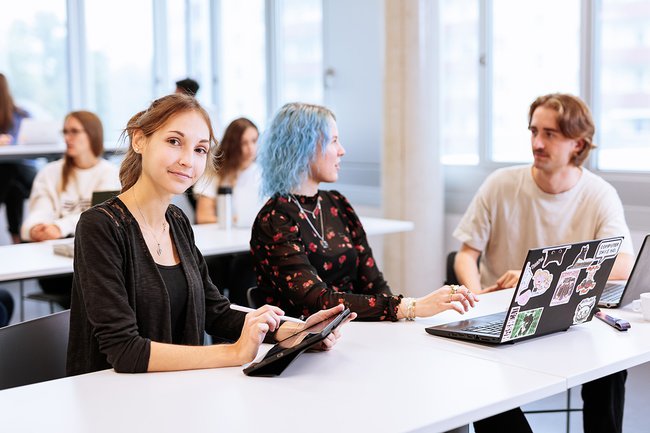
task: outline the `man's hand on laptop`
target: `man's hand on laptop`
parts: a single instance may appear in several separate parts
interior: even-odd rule
[[[519,270],[509,270],[502,275],[496,282],[494,285],[486,287],[482,293],[487,293],[499,290],[505,289],[512,288],[516,287],[520,277],[521,271]]]

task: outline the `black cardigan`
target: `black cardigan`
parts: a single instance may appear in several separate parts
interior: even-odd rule
[[[142,236],[138,223],[124,204],[116,197],[83,212],[76,228],[74,258],[74,268],[67,364],[67,375],[75,375],[113,367],[118,372],[146,372],[148,367],[151,341],[171,343],[172,337],[169,299],[162,278]],[[193,232],[189,221],[179,208],[171,204],[166,213],[166,219],[188,283],[188,295],[183,345],[204,345],[204,331],[232,340],[239,339],[246,314],[229,309],[229,302],[211,282],[205,261],[195,245]]]

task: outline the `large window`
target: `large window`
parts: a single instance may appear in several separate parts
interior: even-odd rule
[[[479,60],[480,56],[479,37],[479,2],[475,0],[445,0],[440,3],[441,25],[439,30],[440,46],[439,52],[441,67],[440,99],[442,104],[440,128],[443,164],[477,164],[479,160]]]
[[[147,107],[153,97],[153,19],[152,2],[145,0],[114,0],[110,2],[86,2],[86,57],[88,84],[88,108],[99,115],[104,125],[106,140],[115,139],[126,125],[130,116]]]
[[[500,0],[491,2],[493,22],[492,51],[492,160],[499,162],[516,162],[532,160],[527,119],[528,108],[533,100],[540,95],[555,92],[579,94],[580,53],[580,0],[546,0],[542,2],[533,2],[517,0]]]
[[[650,93],[650,2],[646,0],[602,0],[597,11],[597,23],[601,31],[597,46],[596,56],[599,73],[596,98],[599,107],[597,121],[599,128],[599,137],[598,167],[607,170],[625,170],[646,171],[650,170]]]
[[[267,84],[266,80],[265,9],[265,0],[220,1],[219,22],[215,24],[219,27],[219,44],[217,50],[219,61],[219,118],[217,122],[221,127],[221,132],[233,120],[238,117],[248,117],[261,128],[266,119],[266,100]]]
[[[33,117],[62,121],[68,106],[67,96],[66,7],[66,0],[33,0],[26,2],[21,2],[20,6],[3,4],[0,14],[0,71],[7,76],[15,102],[30,113]]]
[[[555,92],[566,92],[582,96],[592,108],[596,124],[598,150],[589,162],[595,169],[650,171],[650,166],[646,162],[650,157],[650,20],[650,3],[646,0],[600,0],[592,2],[577,0],[550,0],[543,2],[524,2],[516,0],[482,1],[476,0],[440,1],[440,20],[441,108],[440,131],[443,164],[509,163],[531,161],[527,119],[528,107],[537,95]]]
[[[277,38],[276,62],[277,68],[277,108],[285,103],[296,101],[321,104],[323,100],[323,69],[322,4],[321,0],[281,0],[278,4],[277,26],[276,24]]]

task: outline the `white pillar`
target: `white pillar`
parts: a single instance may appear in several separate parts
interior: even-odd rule
[[[385,217],[408,220],[415,222],[415,231],[405,234],[392,236],[386,240],[384,251],[384,272],[394,292],[414,296],[421,296],[442,285],[444,278],[443,236],[444,222],[444,194],[442,170],[439,155],[437,96],[438,69],[436,61],[437,43],[436,30],[437,16],[437,2],[425,0],[386,0],[386,48],[384,118],[384,138],[382,176],[383,209]]]

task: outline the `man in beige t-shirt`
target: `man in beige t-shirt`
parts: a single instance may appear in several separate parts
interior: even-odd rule
[[[565,94],[551,94],[537,98],[530,107],[528,128],[531,133],[531,142],[534,161],[532,165],[505,168],[496,171],[488,177],[477,193],[453,235],[463,243],[456,256],[454,267],[458,280],[475,293],[483,293],[517,286],[520,270],[529,249],[620,235],[625,236],[619,254],[610,275],[610,279],[627,279],[633,266],[633,249],[621,202],[614,187],[582,166],[593,146],[594,125],[589,108],[577,97]],[[622,428],[626,372],[622,371],[582,385],[584,433],[603,432],[620,432]],[[517,425],[521,431],[531,431],[519,408],[475,423],[477,433],[500,430],[503,425]]]

